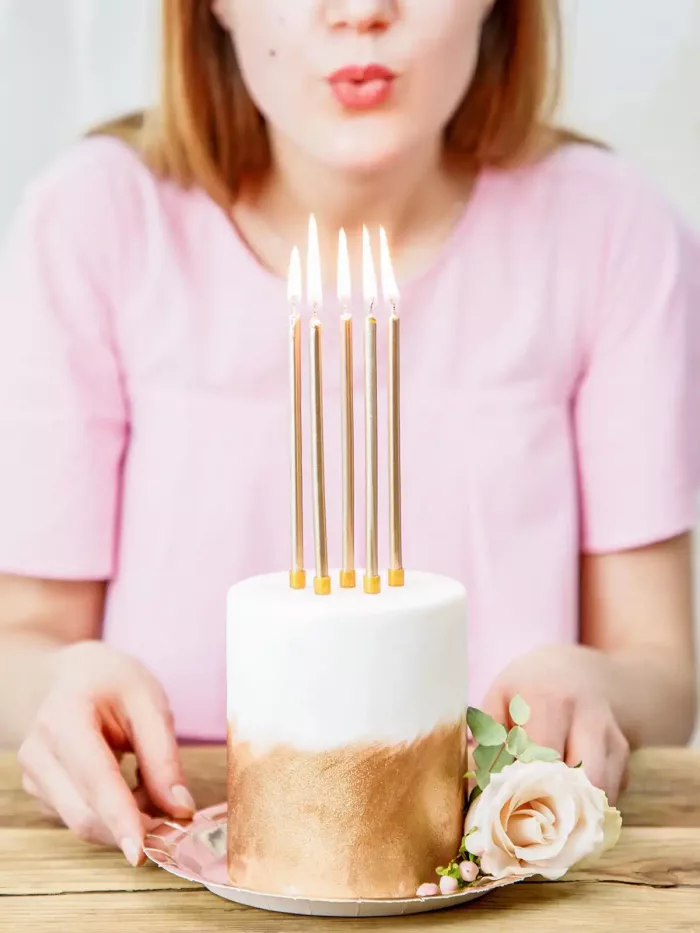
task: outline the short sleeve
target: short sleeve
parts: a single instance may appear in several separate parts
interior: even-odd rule
[[[32,185],[4,242],[0,262],[0,572],[56,579],[108,579],[114,571],[116,526],[119,503],[120,470],[126,427],[122,382],[110,324],[109,286],[103,229],[110,223],[107,217],[97,218],[99,209],[79,163],[51,171]]]
[[[583,552],[605,552],[644,546],[690,530],[695,522],[695,499],[699,471],[700,389],[699,317],[700,313],[700,241],[655,193],[641,183],[618,207],[606,235],[606,254],[598,304],[594,310],[587,362],[575,398],[574,416],[580,483]]]

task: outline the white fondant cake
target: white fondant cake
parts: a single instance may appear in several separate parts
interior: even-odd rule
[[[404,588],[384,588],[375,596],[336,587],[330,596],[315,596],[311,582],[305,591],[291,591],[287,573],[251,578],[231,588],[228,599],[227,638],[229,793],[229,872],[235,885],[261,891],[317,897],[412,897],[418,885],[454,856],[462,835],[463,777],[466,767],[467,648],[466,596],[462,585],[448,578],[408,572]]]

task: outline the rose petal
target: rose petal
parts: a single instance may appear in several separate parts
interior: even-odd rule
[[[596,855],[619,837],[619,816],[615,811],[607,818],[607,800],[590,782],[582,769],[571,769],[563,762],[514,763],[497,775],[493,775],[489,785],[472,806],[465,822],[465,832],[477,826],[478,831],[467,837],[467,850],[480,855],[482,872],[496,878],[519,877],[537,874],[553,879],[561,878],[572,865],[588,855]]]
[[[493,841],[508,854],[515,857],[515,847],[508,833],[506,818],[503,809],[499,814],[498,819],[494,822],[492,831],[493,837]]]
[[[535,816],[530,815],[526,812],[519,811],[512,816],[509,822],[507,830],[508,836],[514,846],[520,848],[532,845],[541,845],[544,840],[542,825]]]
[[[594,847],[590,853],[575,863],[573,867],[578,871],[589,867],[597,863],[601,856],[607,851],[616,845],[619,839],[621,831],[622,820],[620,812],[616,809],[611,807],[606,807],[603,824],[603,837]]]

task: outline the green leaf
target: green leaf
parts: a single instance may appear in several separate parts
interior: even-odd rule
[[[514,756],[508,751],[504,750],[491,768],[491,774],[497,774],[503,771],[508,766],[512,764],[515,760]]]
[[[534,761],[553,762],[561,759],[559,753],[554,750],[531,743],[519,757],[519,760],[525,763],[529,763]]]
[[[438,867],[435,872],[441,877],[445,876],[453,878],[458,881],[461,881],[461,876],[459,872],[459,867],[457,862],[453,861],[446,867]]]
[[[503,745],[499,746],[477,746],[474,750],[474,760],[477,770],[481,770],[490,771],[497,758],[503,749]]]
[[[480,790],[484,791],[490,782],[491,775],[499,773],[506,767],[514,762],[514,756],[507,751],[504,745],[498,747],[484,746],[477,746],[474,751],[474,759],[477,767],[476,776],[477,784]]]
[[[469,796],[467,803],[467,810],[481,794],[483,790],[477,784],[472,790]]]
[[[501,745],[505,742],[507,735],[506,728],[487,714],[475,708],[469,707],[467,715],[468,726],[476,743],[489,747]]]
[[[512,728],[508,734],[506,746],[507,750],[514,758],[518,758],[524,753],[531,743],[524,729],[517,725]]]
[[[474,771],[469,771],[464,774],[464,779],[469,780],[475,780],[476,778],[476,772]]]
[[[583,761],[580,761],[575,767],[574,765],[574,769],[581,769],[583,766]]]
[[[511,701],[509,707],[510,716],[513,722],[519,726],[523,726],[528,722],[531,713],[530,708],[520,695],[516,695]]]
[[[481,791],[485,790],[488,786],[490,782],[491,776],[491,772],[488,770],[483,770],[479,769],[477,772],[477,776],[476,778],[478,787]]]

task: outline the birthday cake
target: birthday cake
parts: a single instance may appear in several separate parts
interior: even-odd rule
[[[318,597],[311,586],[299,592],[290,588],[288,574],[254,577],[231,588],[228,599],[228,871],[233,885],[263,893],[322,898],[413,898],[419,885],[452,859],[462,839],[466,751],[466,601],[462,585],[444,577],[408,572],[403,588],[383,587],[380,595],[369,596],[361,589],[336,589],[330,597]]]
[[[247,579],[229,589],[227,611],[228,814],[227,845],[228,873],[233,886],[263,893],[321,899],[395,899],[413,897],[421,883],[454,858],[463,834],[467,741],[466,596],[460,583],[425,573],[405,573],[402,562],[400,493],[399,328],[396,288],[383,230],[381,234],[383,284],[388,313],[389,567],[383,576],[378,561],[378,471],[376,283],[368,231],[363,235],[364,289],[367,311],[364,327],[365,567],[361,585],[354,564],[354,445],[352,319],[345,304],[342,319],[342,495],[343,533],[342,566],[333,574],[328,567],[323,439],[321,286],[317,229],[312,216],[309,228],[310,384],[315,576],[308,584],[303,555],[301,351],[301,264],[297,249],[292,254],[288,294],[292,305],[289,334],[290,386],[291,570]],[[342,230],[339,239],[339,296],[350,296],[347,245]]]

